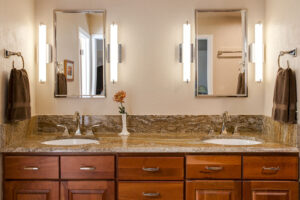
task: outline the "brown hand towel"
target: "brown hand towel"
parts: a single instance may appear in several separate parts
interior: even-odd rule
[[[237,90],[237,94],[242,95],[246,94],[245,91],[246,90],[245,86],[246,88],[245,83],[245,72],[241,73],[239,73],[238,79]]]
[[[284,123],[289,123],[294,124],[297,122],[296,109],[297,98],[296,79],[295,73],[289,68],[285,69],[280,68],[278,71],[277,76],[274,93],[273,104],[272,116],[274,120]]]
[[[30,89],[28,75],[25,69],[18,70],[14,68],[11,71],[8,88],[8,98],[7,115],[7,119],[12,122],[15,121],[23,120],[27,119],[31,117],[30,95]]]
[[[67,81],[66,76],[62,73],[57,73],[57,94],[60,95],[65,95],[66,97],[67,93]]]

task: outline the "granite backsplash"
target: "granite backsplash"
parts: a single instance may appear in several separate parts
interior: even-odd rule
[[[217,133],[221,131],[222,123],[222,117],[217,115],[133,115],[129,115],[127,121],[129,133],[164,133],[173,134],[180,133],[207,134],[212,128]],[[263,134],[268,138],[276,142],[287,145],[293,146],[297,146],[297,125],[285,124],[273,121],[270,117],[266,117],[261,115],[230,115],[227,124],[228,132],[233,132],[235,126],[238,126],[238,131],[259,134]],[[2,140],[2,145],[9,144],[19,140],[27,135],[37,134],[41,135],[46,134],[53,134],[62,133],[63,129],[56,126],[58,124],[66,125],[71,133],[74,133],[75,129],[75,123],[72,115],[41,115],[30,118],[32,119],[10,124],[5,124],[0,127],[0,129]],[[81,116],[81,128],[83,133],[92,126],[97,124],[101,125],[98,128],[94,129],[97,133],[119,133],[122,127],[121,116],[117,115],[95,116]]]
[[[132,133],[208,133],[212,128],[216,132],[220,132],[222,125],[222,117],[217,115],[194,115],[196,116],[188,115],[129,115],[127,121],[128,131]],[[85,131],[94,125],[99,124],[99,128],[95,128],[96,132],[103,133],[117,133],[121,131],[122,127],[121,116],[117,115],[107,115],[105,116],[81,116],[82,131]],[[263,128],[263,116],[255,115],[233,115],[228,118],[227,126],[229,132],[233,132],[235,126],[238,126],[238,130],[242,132],[262,132]],[[47,133],[63,131],[61,128],[56,127],[57,124],[66,125],[71,132],[74,132],[76,127],[73,121],[73,116],[42,115],[37,117],[38,129],[38,133]]]

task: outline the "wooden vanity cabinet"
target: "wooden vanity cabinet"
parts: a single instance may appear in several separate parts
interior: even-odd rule
[[[17,155],[8,154],[3,156],[4,200],[148,200],[152,199],[161,200],[298,200],[299,196],[298,179],[299,159],[297,154],[279,154],[265,155],[261,154],[251,155],[238,154],[232,155],[199,155],[165,154],[137,154],[133,153],[125,154],[100,155],[96,154],[90,155],[67,155],[63,153],[44,155],[27,154]]]

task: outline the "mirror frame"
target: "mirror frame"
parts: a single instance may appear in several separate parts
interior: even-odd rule
[[[246,9],[238,9],[208,10],[196,9],[195,12],[195,97],[200,98],[221,97],[241,97],[243,98],[248,97],[248,62],[249,64],[248,57],[248,18],[247,14],[248,14]],[[198,20],[197,13],[199,13],[200,12],[240,12],[242,20],[244,20],[244,27],[242,27],[243,35],[243,53],[242,58],[244,62],[245,72],[245,87],[246,94],[242,95],[199,95],[198,92],[198,50],[197,52],[198,46]],[[243,17],[244,14],[244,19]]]
[[[94,99],[92,98],[99,99],[105,98],[107,97],[107,93],[106,88],[107,87],[106,80],[106,66],[107,62],[106,57],[107,59],[106,44],[106,11],[105,9],[87,10],[72,10],[54,9],[53,12],[53,29],[54,35],[53,33],[54,39],[54,50],[53,48],[54,54],[53,52],[54,58],[53,56],[54,64],[54,74],[55,78],[54,93],[54,98],[65,98],[69,99],[71,98],[90,99]],[[103,48],[104,46],[103,52],[103,56],[104,60],[103,65],[103,87],[104,95],[100,96],[101,95],[57,95],[56,92],[57,79],[56,72],[57,67],[58,63],[57,58],[57,39],[56,41],[57,35],[57,13],[99,13],[103,14]]]

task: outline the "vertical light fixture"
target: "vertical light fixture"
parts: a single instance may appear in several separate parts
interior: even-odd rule
[[[255,72],[255,81],[258,82],[262,82],[263,80],[263,70],[264,56],[264,52],[263,33],[263,24],[261,23],[259,23],[255,25],[255,39],[254,50],[255,50],[254,54]]]
[[[182,53],[183,73],[183,81],[188,82],[190,82],[191,76],[191,27],[189,23],[187,21],[187,23],[183,25],[183,36]]]
[[[46,35],[46,25],[42,24],[40,24],[39,27],[39,62],[39,82],[43,83],[46,82],[46,65],[47,59],[46,61],[47,56],[47,52]]]
[[[118,25],[114,23],[110,25],[110,81],[114,83],[118,81],[118,70],[119,56],[119,52],[118,35]]]

